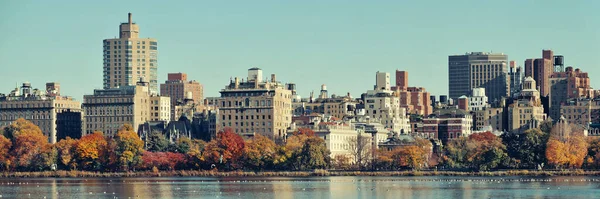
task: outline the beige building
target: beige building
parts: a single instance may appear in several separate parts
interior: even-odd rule
[[[67,137],[80,138],[83,132],[82,125],[82,114],[81,103],[67,96],[60,96],[60,87],[58,83],[48,83],[45,92],[32,88],[30,83],[25,82],[20,89],[16,88],[9,95],[0,94],[0,127],[9,125],[14,121],[20,118],[28,120],[37,125],[48,138],[50,143],[55,143],[59,140]]]
[[[183,73],[169,73],[168,78],[165,83],[160,85],[160,91],[162,96],[169,96],[171,99],[171,120],[178,120],[181,114],[176,113],[176,106],[184,106],[188,103],[187,99],[192,99],[191,103],[192,103],[194,108],[198,111],[202,110],[203,102],[203,86],[199,82],[195,81],[187,81],[187,74]]]
[[[124,86],[119,88],[115,88],[95,90],[93,95],[84,95],[84,101],[83,108],[85,112],[86,130],[86,135],[95,131],[102,131],[104,135],[112,137],[117,133],[119,128],[126,124],[130,124],[136,132],[139,125],[151,119],[150,114],[150,98],[149,89],[147,83],[139,83],[134,86]]]
[[[486,128],[491,127],[492,130],[497,131],[503,131],[504,129],[504,109],[502,108],[484,108],[486,109],[474,111],[474,130],[478,131]]]
[[[568,101],[561,106],[560,111],[561,115],[565,118],[568,123],[573,124],[580,126],[587,127],[588,125],[597,126],[600,122],[600,101],[598,98],[594,99],[584,98],[574,99]]]
[[[522,133],[527,130],[533,128],[537,128],[547,118],[540,100],[540,92],[536,88],[536,83],[534,79],[530,77],[526,77],[523,83],[523,89],[520,94],[519,99],[515,100],[513,104],[509,105],[508,112],[508,124],[507,131],[515,133]]]
[[[167,122],[171,120],[171,101],[170,97],[153,95],[154,96],[150,96],[150,121],[165,121]]]
[[[375,90],[368,90],[364,98],[365,104],[365,115],[370,117],[371,121],[377,121],[396,132],[401,134],[411,132],[409,118],[406,114],[406,109],[400,107],[400,99],[397,93],[392,91],[389,86],[389,73],[377,72]]]
[[[292,117],[291,102],[292,95],[291,91],[286,89],[283,84],[277,81],[274,74],[271,76],[271,80],[265,81],[262,77],[262,70],[258,68],[252,68],[248,70],[248,77],[247,81],[241,81],[237,77],[228,84],[225,88],[220,91],[221,95],[218,104],[220,119],[224,128],[230,128],[235,132],[242,135],[251,136],[257,133],[276,139],[285,136],[286,130],[290,125]]]
[[[321,85],[321,93],[317,99],[313,99],[312,94],[310,98],[306,99],[296,100],[298,99],[292,99],[293,115],[297,116],[304,115],[308,115],[312,113],[317,113],[324,114],[328,116],[332,116],[340,119],[345,117],[354,115],[354,111],[356,106],[359,102],[351,97],[349,92],[344,96],[340,96],[332,95],[331,97],[327,95],[327,90],[325,85]],[[294,93],[294,90],[291,91]]]
[[[157,81],[157,57],[158,53],[157,48],[157,40],[150,38],[139,38],[139,26],[132,22],[131,13],[129,13],[128,23],[121,23],[119,30],[119,38],[107,39],[103,40],[104,62],[104,73],[103,77],[104,85],[104,89],[135,85],[137,81],[141,78],[149,82],[149,89],[151,93],[158,94]]]

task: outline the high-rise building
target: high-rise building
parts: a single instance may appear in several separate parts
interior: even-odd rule
[[[43,134],[48,137],[50,143],[55,143],[59,140],[69,137],[74,138],[80,138],[83,132],[82,123],[83,116],[81,107],[81,103],[70,97],[60,95],[60,88],[59,84],[54,82],[46,84],[46,93],[37,89],[32,89],[30,82],[25,82],[20,89],[16,87],[9,95],[0,94],[0,127],[8,125],[20,118],[28,120],[39,127]]]
[[[584,97],[587,98],[594,98],[593,90],[590,85],[590,80],[587,72],[583,72],[578,69],[573,70],[573,67],[568,66],[564,72],[554,72],[549,79],[551,92],[549,96],[550,100],[549,109],[550,107],[549,113],[550,117],[554,120],[558,120],[560,117],[561,104],[565,103],[569,99]]]
[[[510,96],[514,98],[518,97],[522,88],[522,83],[524,76],[524,74],[521,66],[517,67],[516,68],[515,61],[510,61],[510,66],[508,74],[509,75],[510,83]]]
[[[137,85],[131,86],[125,86],[117,88],[101,89],[95,89],[93,95],[84,95],[84,99],[83,108],[85,112],[86,134],[92,133],[95,131],[102,131],[106,136],[113,137],[124,124],[130,124],[137,133],[138,126],[150,120],[150,108],[151,101],[147,83],[140,81]]]
[[[408,116],[406,114],[406,109],[401,107],[400,106],[400,99],[397,93],[391,90],[389,86],[389,73],[377,72],[375,89],[367,91],[367,92],[364,98],[366,116],[369,116],[372,121],[378,122],[398,133],[409,133],[411,129]]]
[[[203,104],[203,85],[196,81],[187,81],[187,74],[183,73],[169,73],[168,78],[165,83],[160,85],[160,92],[162,96],[166,96],[170,97],[171,101],[171,120],[178,120],[181,114],[176,114],[176,106],[182,106],[186,104],[186,97],[192,99],[191,103],[198,111],[202,108]]]
[[[459,97],[463,95],[469,95],[474,88],[485,88],[488,98],[490,102],[499,101],[504,97],[509,95],[509,82],[507,62],[507,55],[500,53],[473,52],[462,55],[453,55],[449,56],[449,98],[456,100]]]
[[[537,83],[539,89],[533,88],[539,90],[541,97],[545,97],[549,95],[550,91],[550,84],[549,79],[552,74],[554,70],[554,54],[552,50],[542,50],[543,58],[531,59],[525,59],[525,77],[532,77]]]
[[[285,85],[277,81],[274,74],[271,75],[271,80],[266,81],[262,79],[262,70],[259,68],[250,68],[248,71],[248,77],[247,81],[240,81],[237,77],[224,88],[220,91],[221,95],[218,104],[220,121],[223,128],[230,128],[236,133],[246,136],[252,136],[256,133],[275,139],[283,138],[286,134],[286,130],[290,125],[292,118],[292,111],[291,107],[292,92],[285,87]]]
[[[129,13],[128,22],[122,23],[119,28],[119,38],[107,39],[103,40],[104,62],[103,72],[104,89],[115,88],[125,86],[135,86],[137,82],[141,78],[149,82],[149,90],[151,94],[158,94],[157,79],[157,57],[158,53],[157,48],[157,40],[150,38],[139,38],[139,26],[135,23],[133,23],[131,13]]]
[[[426,89],[422,87],[408,87],[408,72],[396,70],[396,85],[390,89],[394,91],[399,94],[400,100],[400,106],[405,109],[409,114],[426,115],[424,116],[431,114],[433,110],[431,103],[430,93],[426,91]]]

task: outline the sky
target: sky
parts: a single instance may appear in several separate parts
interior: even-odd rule
[[[33,87],[44,89],[46,82],[60,82],[62,94],[81,100],[84,94],[92,94],[94,89],[102,88],[102,39],[118,37],[118,24],[127,21],[127,13],[133,13],[133,19],[140,27],[140,37],[157,38],[159,83],[165,82],[168,73],[183,72],[188,74],[188,78],[203,83],[205,97],[216,97],[232,77],[246,78],[248,69],[252,67],[262,68],[264,78],[276,73],[278,81],[296,84],[299,95],[307,98],[311,90],[318,94],[321,84],[326,84],[330,94],[344,95],[349,91],[354,98],[374,87],[376,71],[390,72],[393,85],[395,69],[409,72],[409,86],[425,87],[433,95],[445,95],[448,91],[447,55],[456,55],[468,52],[502,52],[521,66],[526,58],[542,57],[542,49],[552,49],[555,53],[565,57],[565,65],[573,66],[589,73],[593,88],[600,88],[600,13],[600,1],[587,0],[577,1],[538,0],[476,1],[340,1],[336,0],[318,1],[129,1],[53,1],[1,0],[0,5],[0,93],[9,93],[16,85],[29,80]]]

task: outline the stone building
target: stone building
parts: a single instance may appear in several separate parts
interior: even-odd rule
[[[539,91],[534,88],[536,88],[536,84],[535,80],[531,77],[526,77],[523,84],[523,89],[518,99],[513,102],[508,108],[508,122],[507,131],[514,133],[522,133],[527,130],[533,128],[537,128],[541,123],[547,119],[542,105]]]
[[[9,125],[14,121],[20,118],[28,120],[39,127],[44,135],[48,137],[50,143],[55,143],[59,140],[67,137],[76,138],[80,138],[83,132],[81,103],[70,97],[60,95],[60,84],[53,82],[46,84],[46,91],[32,88],[30,82],[24,82],[20,88],[15,88],[9,95],[0,94],[0,127]]]
[[[198,111],[202,110],[202,108],[204,103],[203,98],[203,85],[196,81],[187,81],[187,74],[183,73],[169,73],[168,78],[165,83],[160,85],[160,92],[162,96],[166,96],[170,97],[171,101],[171,120],[176,120],[182,115],[177,113],[176,112],[176,106],[184,106],[189,103],[193,104],[193,108]],[[188,101],[191,99],[193,101]]]
[[[221,95],[218,104],[220,120],[223,128],[230,128],[235,132],[241,135],[252,136],[256,133],[275,139],[281,138],[285,136],[286,130],[290,125],[292,117],[291,101],[292,95],[291,91],[285,88],[284,84],[277,81],[275,75],[271,75],[271,79],[267,81],[263,80],[262,75],[262,70],[258,68],[250,68],[248,71],[248,78],[245,80],[236,78],[229,83],[225,88],[220,91]]]

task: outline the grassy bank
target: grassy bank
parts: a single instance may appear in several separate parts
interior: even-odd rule
[[[580,176],[585,175],[596,176],[600,175],[600,171],[567,170],[561,171],[539,171],[517,170],[501,171],[479,172],[438,171],[380,171],[376,172],[362,171],[329,171],[325,170],[305,171],[277,172],[262,172],[240,171],[225,172],[211,171],[182,170],[180,171],[164,171],[154,172],[150,171],[132,172],[100,172],[78,171],[55,171],[33,172],[6,172],[0,173],[0,178],[28,178],[51,177],[65,177],[69,178],[84,177],[95,177],[99,178],[118,177],[212,177],[299,177],[322,176]]]

